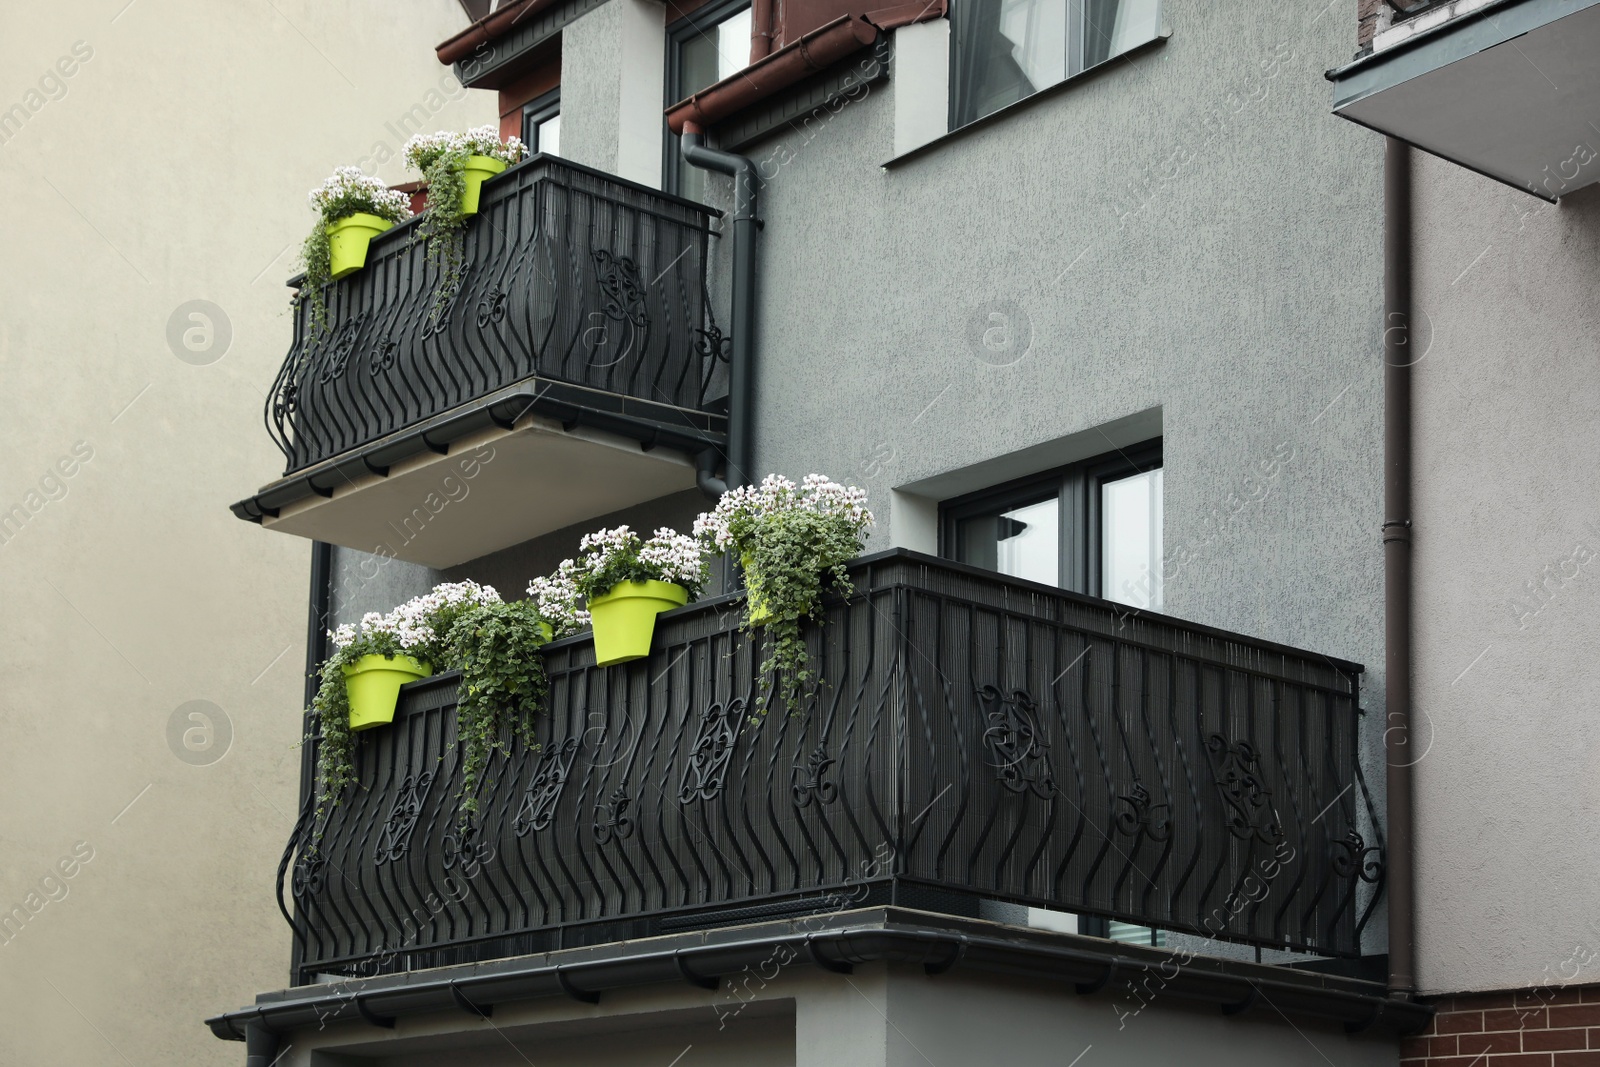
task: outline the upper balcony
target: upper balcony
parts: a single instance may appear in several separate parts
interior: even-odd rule
[[[1328,74],[1335,86],[1334,113],[1551,202],[1600,179],[1600,134],[1590,120],[1600,109],[1600,67],[1592,59],[1600,44],[1600,0],[1383,0],[1390,24],[1373,36],[1370,53]]]
[[[307,781],[299,819],[279,869],[279,903],[294,929],[294,981],[422,968],[881,904],[978,917],[986,900],[1037,906],[1267,947],[1354,957],[1383,885],[1383,842],[1360,766],[1359,666],[898,549],[855,562],[853,596],[828,600],[824,625],[805,628],[820,686],[798,714],[753,719],[762,649],[741,631],[737,595],[700,602],[661,616],[649,658],[599,669],[586,633],[546,646],[551,698],[535,722],[541,748],[494,756],[462,832],[454,673],[409,685],[392,726],[357,735],[357,782],[329,812],[316,851],[307,847],[315,816]]]
[[[706,286],[712,210],[554,157],[536,156],[484,184],[481,209],[464,231],[464,281],[444,302],[436,298],[440,280],[411,221],[375,238],[365,268],[327,287],[328,329],[314,337],[307,300],[298,301],[294,341],[267,399],[266,425],[287,460],[285,476],[233,507],[236,514],[274,529],[443,568],[579,521],[695,485],[694,455],[723,445],[726,339],[712,320]]]

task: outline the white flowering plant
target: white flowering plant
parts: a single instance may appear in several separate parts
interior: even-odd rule
[[[527,589],[528,596],[537,606],[542,617],[550,623],[557,638],[570,635],[590,625],[590,613],[578,607],[581,596],[576,583],[577,564],[573,559],[562,560],[554,574],[532,579]]]
[[[389,188],[378,178],[367,175],[357,166],[338,167],[331,176],[308,194],[309,204],[319,219],[303,243],[301,257],[305,273],[300,299],[309,299],[312,311],[312,333],[319,334],[327,328],[327,314],[324,287],[331,278],[331,249],[327,228],[329,224],[359,213],[371,214],[393,223],[403,222],[411,217],[410,200],[406,194]]]
[[[463,743],[463,787],[459,805],[464,820],[476,809],[476,788],[493,750],[504,750],[507,731],[530,745],[533,741],[531,712],[542,706],[547,689],[542,658],[537,651],[563,622],[544,618],[542,605],[534,601],[504,602],[494,587],[465,581],[442,584],[384,614],[368,612],[358,624],[343,624],[328,633],[335,649],[322,666],[320,684],[311,708],[320,738],[317,773],[318,822],[355,778],[350,712],[344,669],[366,655],[409,656],[436,670],[460,669],[463,673],[457,705],[458,735]]]
[[[802,620],[819,618],[822,597],[829,578],[833,587],[846,596],[852,589],[845,566],[863,550],[866,531],[874,522],[864,490],[842,485],[819,474],[808,474],[799,485],[774,473],[755,486],[738,487],[722,495],[715,509],[696,518],[694,534],[708,553],[734,553],[743,567],[747,590],[745,629],[751,633],[759,624],[772,638],[761,672],[763,694],[769,696],[776,677],[780,699],[791,714],[798,710],[801,692],[814,680],[801,631]],[[751,617],[756,605],[766,614],[758,625]],[[760,711],[766,712],[770,700],[764,699]]]
[[[471,156],[485,156],[510,166],[520,161],[526,153],[524,142],[513,136],[502,142],[494,125],[486,125],[463,132],[449,131],[413,135],[402,149],[406,165],[421,173],[427,185],[427,209],[417,235],[427,241],[427,260],[438,265],[441,273],[432,313],[435,319],[444,312],[462,279],[463,231],[467,217],[463,211],[466,163]]]
[[[686,588],[691,599],[697,598],[709,577],[709,570],[699,542],[694,538],[666,528],[658,528],[648,540],[642,539],[627,525],[586,534],[580,541],[580,558],[563,562],[556,575],[569,578],[576,591],[590,603],[623,582],[653,580],[675,584]]]

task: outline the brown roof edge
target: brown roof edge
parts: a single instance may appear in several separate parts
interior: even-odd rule
[[[737,73],[666,109],[667,126],[675,133],[682,134],[685,122],[708,127],[777,93],[876,41],[881,32],[916,22],[944,17],[946,0],[934,0],[930,3],[915,2],[871,11],[861,15],[843,15],[762,58]]]
[[[464,30],[436,46],[436,54],[441,64],[450,65],[470,57],[476,49],[509,32],[520,20],[553,5],[559,0],[512,0],[495,11],[474,22]]]

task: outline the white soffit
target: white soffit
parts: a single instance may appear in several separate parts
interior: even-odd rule
[[[266,528],[443,569],[556,530],[695,486],[695,470],[689,458],[668,448],[645,452],[636,441],[588,431],[563,432],[559,424],[536,418],[512,431],[493,429],[452,443],[448,455],[426,454],[396,465],[386,477],[368,475],[335,490],[331,498],[313,497],[284,507],[278,516],[263,519]]]
[[[1334,72],[1336,114],[1545,199],[1554,200],[1600,179],[1600,21],[1600,0],[1524,0],[1520,3],[1488,7]]]

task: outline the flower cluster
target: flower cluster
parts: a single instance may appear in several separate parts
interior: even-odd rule
[[[401,222],[411,217],[410,199],[407,194],[389,188],[378,178],[367,175],[357,166],[340,167],[319,187],[310,191],[308,198],[312,209],[319,213],[325,224],[362,212],[372,214],[393,222]]]
[[[696,597],[708,578],[708,568],[696,539],[667,528],[657,529],[649,540],[643,540],[625,525],[588,534],[580,540],[580,559],[563,561],[556,578],[569,577],[577,591],[590,601],[608,592],[621,582],[653,580],[681,585],[687,589],[691,598]]]
[[[578,607],[580,596],[576,581],[577,566],[573,560],[563,560],[553,575],[533,578],[527,588],[528,595],[534,602],[542,618],[550,624],[556,638],[566,636],[590,625],[590,614]]]
[[[397,607],[387,614],[367,612],[358,625],[342,624],[329,634],[336,647],[350,654],[412,655],[423,660],[437,660],[441,654],[440,649],[455,619],[473,607],[502,602],[498,592],[491,586],[467,581],[443,584]]]
[[[874,522],[865,491],[856,487],[847,487],[814,472],[806,476],[799,486],[780,475],[770,474],[757,486],[738,487],[724,494],[713,511],[700,515],[694,523],[694,533],[708,551],[720,553],[734,547],[749,526],[779,513],[795,511],[810,511],[822,516],[840,519],[858,534]]]
[[[403,149],[404,160],[408,166],[424,173],[435,163],[446,155],[453,153],[463,157],[475,155],[491,157],[509,165],[519,162],[527,151],[522,141],[514,135],[502,143],[494,125],[484,125],[464,132],[440,131],[429,134],[418,134],[409,139]]]

